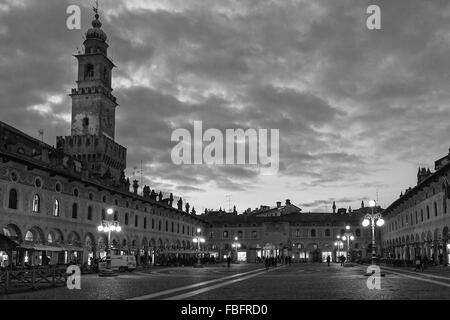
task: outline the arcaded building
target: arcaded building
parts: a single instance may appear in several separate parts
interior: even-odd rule
[[[448,264],[450,260],[449,254],[450,252],[449,235],[450,215],[449,211],[450,197],[449,175],[450,171],[450,153],[435,162],[435,172],[425,168],[419,168],[417,175],[417,185],[402,192],[399,198],[384,211],[383,215],[386,222],[382,231],[383,256],[394,259],[408,261],[414,261],[416,255],[438,263]]]

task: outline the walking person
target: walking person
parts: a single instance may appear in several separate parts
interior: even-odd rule
[[[231,256],[228,256],[227,259],[227,267],[230,268],[231,262]]]
[[[414,271],[423,271],[422,268],[422,263],[420,257],[421,256],[417,256],[415,262],[415,267]]]
[[[326,259],[328,267],[330,266],[330,263],[331,259],[329,255],[328,255]]]

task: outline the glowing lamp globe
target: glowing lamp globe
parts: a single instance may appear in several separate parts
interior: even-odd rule
[[[339,235],[337,235],[337,239],[340,239],[342,237]]]
[[[375,200],[370,200],[369,203],[369,207],[375,207],[376,205],[376,204]]]
[[[345,241],[347,238],[346,236],[343,236],[342,239],[343,240]]]
[[[113,224],[110,228],[110,229],[112,232],[116,231],[116,228]]]
[[[201,243],[205,243],[205,239],[203,238],[201,238],[200,241]]]
[[[346,230],[349,230],[350,228],[351,227],[347,225],[346,228]]]
[[[365,227],[369,226],[370,222],[368,219],[364,219],[362,223],[363,227]]]
[[[353,241],[354,240],[354,236],[350,236],[350,240]]]
[[[199,241],[195,238],[194,240],[193,238],[193,242],[196,243]]]
[[[383,226],[385,221],[383,220],[385,219],[378,219],[376,223],[378,227],[379,227]]]
[[[200,233],[201,231],[201,229],[199,227],[197,230],[197,233]]]
[[[108,227],[104,227],[103,231],[104,229],[104,233],[105,231],[106,233],[110,232],[110,228]]]
[[[107,210],[107,214],[110,215],[114,214],[113,213],[113,209],[109,208]]]
[[[104,229],[105,228],[101,225],[97,227],[97,230],[100,232],[102,232]]]
[[[121,232],[122,228],[119,226],[117,226],[116,229],[117,232]]]

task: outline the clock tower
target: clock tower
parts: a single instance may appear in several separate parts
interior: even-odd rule
[[[108,47],[107,36],[101,28],[102,24],[99,19],[98,9],[94,8],[96,18],[92,22],[92,27],[87,31],[84,43],[84,52],[78,52],[75,56],[78,62],[77,88],[72,89],[70,96],[72,100],[72,111],[71,136],[63,138],[58,137],[58,144],[64,147],[64,151],[74,156],[87,164],[89,170],[101,176],[107,176],[113,180],[119,181],[122,173],[126,166],[126,149],[115,142],[115,112],[118,105],[111,85],[112,71],[115,66],[107,54]]]

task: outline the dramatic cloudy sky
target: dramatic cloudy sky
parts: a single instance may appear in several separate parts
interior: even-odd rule
[[[118,67],[115,71],[113,84],[118,101],[116,140],[128,148],[128,176],[143,160],[145,182],[155,189],[182,195],[199,211],[209,208],[228,208],[227,194],[240,211],[289,199],[306,211],[329,210],[334,199],[340,207],[358,207],[362,199],[378,197],[383,206],[389,205],[405,188],[415,185],[418,165],[433,168],[433,161],[448,153],[450,130],[450,4],[447,0],[398,0],[394,1],[328,0],[303,1],[299,0],[129,0],[123,1],[101,0],[101,19],[111,47],[109,53]],[[0,0],[0,119],[34,136],[43,128],[46,142],[55,145],[55,136],[70,134],[71,101],[67,95],[75,85],[77,64],[72,56],[82,45],[82,37],[92,21],[92,1],[30,0]],[[175,144],[170,141],[173,130],[179,128],[193,129],[193,120],[202,120],[204,128],[264,128],[280,130],[280,169],[277,175],[262,176],[257,168],[246,166],[174,166],[169,153]],[[369,4],[378,4],[382,11],[382,31],[369,31],[366,27],[366,10]],[[66,30],[66,7],[76,3],[82,7],[82,30]]]

